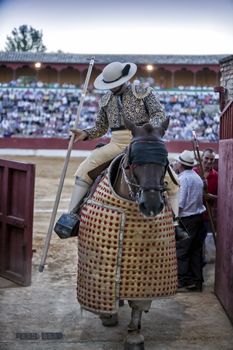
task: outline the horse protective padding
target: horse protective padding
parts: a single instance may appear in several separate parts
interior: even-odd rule
[[[80,304],[83,308],[96,313],[111,313],[116,312],[118,305],[117,300],[122,299],[134,300],[145,299],[152,299],[159,297],[173,295],[177,289],[177,265],[175,239],[172,213],[169,208],[165,208],[156,218],[145,218],[139,211],[137,203],[119,197],[114,191],[109,181],[109,176],[107,173],[97,187],[93,195],[82,208],[79,230],[78,247],[78,262],[77,297]]]

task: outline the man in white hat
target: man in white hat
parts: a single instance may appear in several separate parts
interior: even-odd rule
[[[187,229],[190,239],[177,242],[178,275],[179,287],[189,290],[201,291],[202,289],[203,278],[202,271],[202,243],[203,221],[202,214],[205,210],[205,206],[203,204],[203,182],[199,175],[192,169],[196,164],[193,152],[186,150],[180,154],[178,159],[179,165],[179,179],[180,183],[179,206],[179,216],[180,220]]]
[[[139,84],[130,84],[129,81],[135,74],[137,70],[137,66],[133,63],[126,63],[114,62],[107,65],[96,79],[94,85],[96,89],[109,90],[103,96],[100,102],[100,107],[94,127],[85,130],[75,129],[70,129],[75,135],[75,141],[82,140],[91,140],[103,136],[110,128],[112,135],[110,143],[100,148],[95,149],[80,165],[75,173],[76,179],[69,207],[70,212],[74,211],[84,197],[93,181],[93,179],[89,176],[91,171],[109,161],[124,151],[125,147],[130,143],[131,137],[131,132],[125,128],[123,116],[132,121],[137,125],[142,125],[149,122],[154,126],[158,126],[166,119],[163,108],[151,87],[144,87]]]

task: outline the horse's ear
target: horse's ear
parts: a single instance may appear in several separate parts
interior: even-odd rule
[[[166,131],[167,131],[169,125],[170,119],[169,117],[165,119],[161,124],[160,131],[161,129],[160,135],[163,137],[164,136]]]
[[[133,135],[135,133],[137,126],[135,124],[125,117],[124,116],[124,121],[125,127],[131,131]]]
[[[163,129],[166,131],[168,128],[170,120],[170,117],[168,117],[161,123],[163,124],[161,124]]]

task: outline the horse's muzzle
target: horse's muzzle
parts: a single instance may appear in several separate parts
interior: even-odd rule
[[[164,202],[160,191],[154,190],[148,190],[144,191],[141,191],[141,192],[138,198],[139,209],[142,214],[147,217],[154,217],[160,213],[163,210],[164,206]]]

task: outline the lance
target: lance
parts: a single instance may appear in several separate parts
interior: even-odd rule
[[[42,253],[41,262],[39,266],[39,272],[43,272],[47,256],[48,251],[53,230],[59,203],[66,174],[70,158],[71,153],[75,139],[75,136],[73,132],[72,134],[69,141],[67,152],[65,159],[63,168],[61,174],[57,192],[52,212],[49,226],[47,234],[45,239],[44,248]],[[80,116],[82,108],[86,94],[90,78],[94,63],[94,58],[92,57],[89,63],[88,69],[83,88],[82,92],[75,122],[74,127],[75,129],[76,127],[77,129],[80,118]]]
[[[202,162],[199,149],[199,146],[195,131],[192,131],[193,137],[193,142],[194,154],[196,154],[200,169],[200,175],[203,181],[205,182],[206,180],[204,175],[204,171]],[[205,204],[209,218],[210,221],[213,238],[216,247],[216,231],[214,223],[211,209],[207,199],[205,200]],[[208,192],[208,190],[206,186],[204,184],[204,191],[206,195]]]

